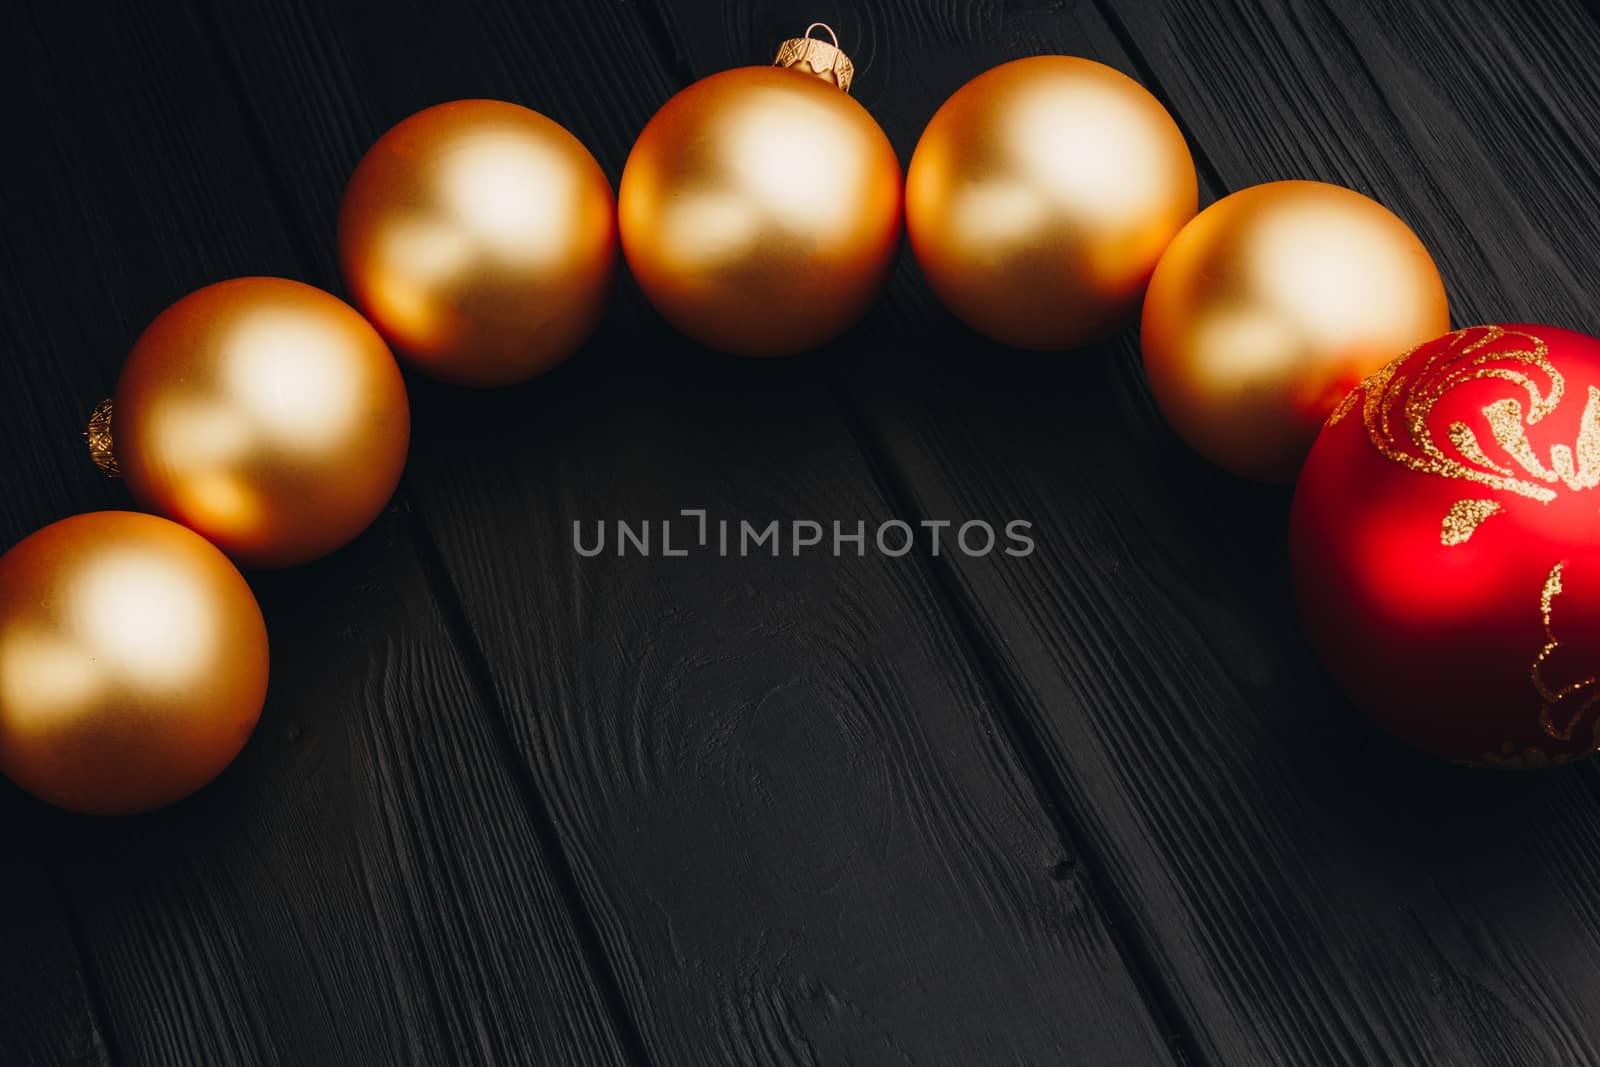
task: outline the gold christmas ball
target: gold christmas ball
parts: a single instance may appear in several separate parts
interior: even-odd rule
[[[495,100],[462,100],[434,106],[409,117],[384,134],[360,161],[345,191],[338,220],[338,249],[342,273],[354,301],[409,364],[432,377],[467,386],[496,386],[522,381],[551,370],[584,342],[600,320],[611,289],[616,257],[615,201],[610,183],[589,150],[560,124],[528,108]]]
[[[131,814],[165,806],[204,786],[236,757],[258,721],[268,682],[268,641],[263,617],[245,580],[223,554],[196,534],[162,518],[126,511],[77,515],[39,530],[0,557],[0,771],[29,793],[65,809],[88,814]]]
[[[1280,181],[1247,188],[1212,204],[1181,231],[1161,259],[1146,295],[1142,324],[1143,361],[1154,399],[1181,437],[1209,460],[1237,474],[1265,481],[1292,482],[1327,415],[1352,387],[1407,350],[1449,330],[1449,314],[1443,281],[1422,242],[1397,216],[1373,200],[1343,187],[1312,181]]]
[[[1191,155],[1175,121],[1149,92],[1119,71],[1084,58],[1040,56],[1007,62],[970,80],[941,106],[924,131],[913,154],[906,181],[906,226],[915,255],[932,289],[947,308],[976,331],[1005,344],[1028,349],[1067,349],[1111,334],[1133,313],[1164,249],[1197,209],[1197,179]]]
[[[103,466],[117,465],[139,503],[200,533],[243,566],[284,567],[317,558],[354,539],[382,510],[398,483],[409,447],[410,413],[402,376],[383,339],[352,307],[314,287],[279,278],[247,277],[217,283],[187,295],[164,311],[140,336],[120,374],[111,411],[109,443],[91,431],[91,444]]]
[[[783,356],[813,348],[839,335],[862,315],[883,286],[895,254],[900,230],[902,181],[898,160],[885,134],[864,108],[848,96],[848,62],[822,41],[808,41],[790,65],[727,70],[696,82],[670,99],[648,123],[630,154],[619,186],[619,219],[623,249],[632,272],[648,299],[679,331],[710,347],[744,356]]]

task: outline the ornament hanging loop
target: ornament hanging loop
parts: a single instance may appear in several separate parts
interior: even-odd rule
[[[820,78],[848,93],[853,77],[853,63],[839,47],[836,32],[825,23],[815,22],[807,27],[802,37],[784,40],[774,61],[775,66],[799,70]],[[832,43],[811,37],[812,32],[820,29],[825,31]]]
[[[121,478],[121,469],[114,451],[111,427],[113,404],[112,398],[106,398],[98,403],[91,415],[84,435],[93,461],[102,474],[109,478]]]
[[[806,29],[802,35],[802,39],[810,39],[813,31],[819,29],[824,30],[828,35],[834,48],[839,48],[839,42],[836,33],[828,24],[821,22],[813,22]]]

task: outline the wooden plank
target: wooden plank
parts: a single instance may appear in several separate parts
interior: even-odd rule
[[[1594,14],[1573,0],[1529,5],[1383,2],[1275,4],[1236,0],[1214,5],[1168,0],[1160,6],[1110,3],[1120,24],[1138,41],[1144,60],[1205,146],[1208,159],[1229,188],[1277,178],[1309,176],[1350,185],[1384,201],[1411,224],[1436,255],[1457,322],[1534,321],[1596,330],[1597,320],[1589,276],[1598,221],[1594,206],[1596,128],[1600,121],[1600,80],[1593,61],[1599,32]],[[1240,27],[1251,27],[1248,43],[1239,42]],[[1223,98],[1241,105],[1221,109]]]
[[[1038,523],[1040,551],[1028,560],[941,558],[938,568],[1012,701],[1002,709],[1045,770],[1047,790],[1080,828],[1085,862],[1103,874],[1109,903],[1203,1060],[1222,1063],[1581,1062],[1597,1057],[1598,914],[1586,901],[1597,871],[1593,781],[1573,772],[1520,778],[1463,773],[1396,749],[1334,695],[1301,639],[1286,580],[1286,492],[1243,484],[1206,467],[1170,435],[1147,399],[1133,337],[1057,357],[1005,351],[961,331],[907,266],[859,341],[832,360],[869,443],[883,450],[888,489],[910,516],[1023,515]],[[1121,4],[1121,36],[1089,6],[881,2],[859,3],[834,26],[858,63],[857,92],[906,157],[936,104],[969,77],[1002,60],[1045,51],[1088,55],[1143,77],[1120,43],[1155,41],[1156,88],[1170,88],[1180,120],[1229,186],[1298,175],[1356,184],[1398,207],[1440,252],[1457,306],[1470,317],[1527,315],[1594,328],[1592,304],[1559,303],[1583,284],[1582,249],[1594,247],[1585,153],[1563,147],[1594,126],[1593,27],[1551,14],[1533,23],[1397,5],[1336,17],[1297,5],[1167,5]],[[698,72],[759,58],[770,42],[815,17],[804,3],[667,3],[670,35]],[[1533,132],[1544,138],[1533,151],[1549,180],[1529,181],[1525,146]],[[1524,115],[1536,130],[1496,131],[1500,114]],[[1370,87],[1373,64],[1392,78],[1383,93]]]
[[[142,1063],[522,1062],[612,1064],[629,1058],[562,895],[538,804],[478,701],[414,546],[409,518],[396,507],[356,547],[299,572],[252,575],[272,636],[274,662],[269,704],[241,759],[199,796],[164,812],[127,820],[88,820],[29,804],[25,810],[52,857],[101,987],[114,1059]],[[108,388],[137,331],[166,303],[202,283],[242,273],[295,273],[297,260],[205,40],[185,8],[139,5],[97,7],[43,3],[5,8],[4,141],[18,147],[0,197],[5,224],[0,244],[0,391],[7,408],[0,435],[9,473],[0,511],[3,544],[71,511],[125,504],[125,494],[88,466],[79,431],[84,413]],[[36,992],[0,1003],[4,1034],[37,1026],[23,1059],[44,1063],[105,1059],[72,980],[66,948],[45,914],[5,943],[0,990],[37,982]],[[8,870],[6,896],[44,876],[24,854]],[[34,955],[61,956],[65,979]]]
[[[4,122],[8,134],[31,118],[30,150],[16,153],[8,180],[0,185],[0,209],[8,220],[0,236],[0,341],[6,354],[0,361],[0,397],[4,397],[5,417],[0,423],[5,492],[0,494],[0,545],[8,546],[46,521],[109,497],[94,470],[84,470],[73,438],[78,429],[71,378],[28,359],[62,331],[74,330],[76,323],[48,321],[25,297],[26,289],[12,280],[32,274],[32,285],[75,284],[75,279],[51,275],[55,264],[36,262],[20,240],[16,217],[48,209],[48,204],[19,202],[16,193],[40,187],[49,167],[43,146],[62,133],[26,111],[45,103],[24,93],[20,61],[0,66],[0,89],[13,102]],[[35,806],[7,781],[0,784],[0,849],[6,857],[0,890],[0,1052],[23,1064],[109,1064],[106,1042],[93,1009],[93,984],[73,941],[72,919],[61,902],[36,826]],[[4,16],[5,37],[26,51],[38,43],[9,9]]]
[[[9,1064],[32,1065],[107,1065],[111,1062],[92,1004],[89,984],[66,915],[46,865],[22,797],[9,788],[0,801],[0,849],[7,858],[5,877],[0,878],[0,1007],[0,1050]]]
[[[1066,836],[1040,808],[1031,776],[996,723],[992,696],[920,563],[873,556],[579,557],[571,547],[573,522],[681,520],[679,508],[705,508],[715,521],[882,521],[891,515],[838,405],[810,362],[745,362],[714,356],[677,340],[627,287],[598,339],[565,368],[530,386],[482,394],[418,387],[413,481],[523,757],[544,793],[650,1056],[664,1063],[1157,1062],[1168,1054]],[[380,26],[354,10],[315,4],[232,6],[218,22],[294,211],[332,279],[332,220],[343,179],[385,125],[439,99],[492,95],[530,104],[570,125],[614,176],[651,111],[681,84],[631,3],[388,8]]]
[[[1457,322],[1541,320],[1597,332],[1589,252],[1600,235],[1592,194],[1600,93],[1592,60],[1600,43],[1600,25],[1577,4],[1166,4],[1162,10],[1119,2],[1110,4],[1120,32],[1138,42],[1143,62],[1205,145],[1210,166],[1229,187],[1292,174],[1347,183],[1389,204],[1415,227],[1442,266]],[[1591,1009],[1600,989],[1593,964],[1600,928],[1582,900],[1597,874],[1593,829],[1598,776],[1592,766],[1537,779],[1506,781],[1428,767],[1424,779],[1408,773],[1365,798],[1382,825],[1362,844],[1397,847],[1408,868],[1383,868],[1417,933],[1385,948],[1372,944],[1382,933],[1346,918],[1335,930],[1388,980],[1345,1008],[1349,1024],[1372,1025],[1453,1062],[1576,1062],[1595,1058],[1600,1031]],[[1419,895],[1406,876],[1427,878],[1433,893]],[[1245,119],[1222,100],[1249,102]],[[1253,28],[1248,47],[1240,47],[1240,26]]]

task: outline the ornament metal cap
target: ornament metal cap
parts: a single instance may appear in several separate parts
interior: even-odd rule
[[[853,76],[853,63],[838,46],[838,38],[832,28],[824,23],[816,22],[808,26],[802,36],[784,41],[774,61],[775,66],[794,69],[811,74],[835,85],[848,94]],[[811,33],[820,28],[828,33],[831,43],[810,37]]]
[[[104,475],[111,478],[121,477],[121,470],[114,451],[111,424],[113,409],[113,399],[107,398],[98,403],[91,415],[84,435],[92,458],[95,464]]]

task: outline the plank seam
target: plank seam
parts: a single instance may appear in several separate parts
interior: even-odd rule
[[[982,690],[1008,742],[1008,748],[1028,780],[1038,804],[1050,820],[1061,846],[1083,871],[1082,884],[1086,896],[1102,917],[1109,940],[1125,967],[1145,1007],[1180,1064],[1200,1066],[1207,1062],[1169,984],[1163,979],[1154,953],[1140,936],[1132,907],[1116,889],[1108,866],[1077,830],[1065,785],[1050,769],[1045,743],[1028,724],[1004,680],[1005,672],[990,642],[982,637],[972,608],[949,564],[918,545],[913,554],[938,600],[944,605]],[[864,415],[836,373],[823,375],[843,414],[845,424],[891,513],[914,524],[922,518],[907,488],[894,473],[883,447],[875,442]],[[1059,862],[1049,872],[1059,879],[1065,872]]]
[[[96,1041],[104,1054],[105,1062],[113,1067],[127,1062],[118,1049],[110,1023],[109,1002],[105,992],[105,983],[88,948],[88,939],[79,914],[68,891],[67,884],[54,854],[45,841],[38,810],[29,810],[26,821],[34,837],[36,850],[39,854],[52,892],[65,919],[65,926],[78,963],[78,971],[82,978],[86,1005]]]
[[[409,503],[401,506],[422,567],[446,627],[458,649],[476,695],[485,710],[497,753],[521,796],[546,858],[546,865],[560,891],[576,935],[599,992],[612,1016],[619,1041],[632,1062],[647,1066],[653,1063],[607,954],[597,923],[584,905],[581,890],[552,815],[527,761],[520,758],[513,732],[496,687],[492,666],[474,631],[445,560],[438,549],[420,509]]]
[[[291,209],[293,200],[277,169],[272,163],[265,134],[250,103],[241,73],[229,54],[222,34],[207,0],[191,0],[191,10],[195,15],[200,35],[210,46],[223,82],[240,116],[240,128],[254,158],[271,201],[271,208],[283,222],[283,230],[294,258],[306,272],[314,276],[318,258],[300,227],[294,224],[295,214]]]
[[[672,22],[660,5],[660,0],[642,0],[637,9],[640,14],[639,24],[664,55],[666,65],[684,87],[699,79],[694,68],[672,27]]]
[[[581,891],[552,816],[529,766],[520,757],[496,687],[492,668],[475,635],[446,564],[417,505],[407,478],[403,478],[393,498],[454,650],[466,671],[494,742],[496,753],[515,785],[543,854],[543,861],[557,887],[574,934],[597,991],[610,1017],[615,1037],[630,1062],[647,1067],[652,1064],[641,1033],[627,1004],[594,920],[583,902]],[[314,274],[317,258],[291,209],[292,200],[268,149],[267,139],[207,0],[191,0],[202,37],[209,44],[265,184],[294,255],[302,269]]]
[[[1077,844],[1063,787],[1049,772],[1041,741],[1027,726],[1003,684],[1003,674],[987,642],[980,637],[971,611],[952,576],[919,545],[913,554],[957,631],[956,635],[1008,741],[1008,747],[1027,778],[1037,802],[1053,826],[1060,845],[1083,867],[1083,891],[1101,916],[1109,940],[1127,970],[1145,1008],[1180,1064],[1204,1065],[1197,1041],[1160,973],[1149,949],[1138,937],[1131,909],[1109,886],[1108,870],[1092,850]],[[839,407],[849,433],[877,489],[896,517],[918,516],[902,483],[893,475],[884,449],[873,439],[863,414],[836,371],[827,365],[817,372],[824,386]],[[664,55],[670,69],[685,87],[698,79],[659,0],[639,4],[642,25]],[[1049,872],[1052,877],[1061,878],[1064,866],[1058,862]]]
[[[1152,65],[1146,60],[1131,33],[1107,0],[1091,0],[1092,7],[1106,25],[1134,66],[1141,82],[1158,100],[1175,121],[1188,147],[1202,178],[1219,197],[1226,194],[1229,186],[1222,179],[1220,172],[1200,146],[1194,132],[1163,87]]]

